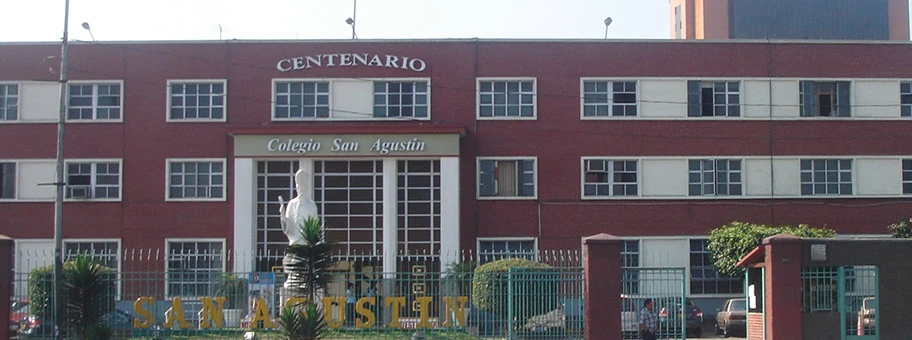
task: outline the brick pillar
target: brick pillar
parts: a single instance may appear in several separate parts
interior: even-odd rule
[[[0,301],[3,301],[4,305],[0,305],[0,333],[0,338],[5,338],[9,328],[9,322],[10,312],[7,301],[11,301],[12,295],[12,286],[13,254],[14,244],[12,239],[6,236],[0,235]]]
[[[801,288],[802,244],[801,239],[792,235],[784,234],[779,234],[763,240],[766,256],[765,299],[766,328],[767,340],[791,340],[802,334]]]
[[[583,239],[583,252],[585,283],[585,331],[586,339],[621,339],[621,334],[621,263],[620,255],[622,242],[620,238],[606,234],[599,234]]]

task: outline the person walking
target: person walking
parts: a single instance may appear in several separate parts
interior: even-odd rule
[[[658,319],[656,312],[654,310],[654,300],[647,298],[644,302],[644,306],[639,313],[639,325],[641,337],[642,340],[656,340],[657,323]]]

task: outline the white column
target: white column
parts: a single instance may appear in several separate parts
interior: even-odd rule
[[[303,158],[299,160],[299,165],[300,169],[310,174],[309,182],[311,187],[305,192],[310,196],[306,197],[312,199],[314,198],[314,163],[313,159],[309,158]],[[286,199],[291,199],[290,197]]]
[[[460,261],[460,191],[460,176],[459,157],[444,157],[440,159],[441,167],[441,238],[440,243],[441,259],[441,270],[445,272],[447,265]]]
[[[397,269],[398,237],[397,180],[397,160],[393,158],[383,158],[383,271],[386,273],[395,273]],[[389,274],[387,278],[394,278]]]
[[[247,158],[234,158],[234,193],[233,197],[234,207],[234,231],[233,235],[234,267],[235,272],[253,272],[256,253],[256,239],[255,235],[256,215],[255,211],[256,197],[256,184],[255,163],[253,159]]]

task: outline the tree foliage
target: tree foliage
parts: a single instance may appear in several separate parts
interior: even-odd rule
[[[813,228],[804,224],[796,226],[785,225],[775,226],[734,221],[711,231],[709,235],[708,249],[710,252],[713,263],[719,273],[724,275],[735,276],[743,275],[743,269],[736,266],[737,262],[755,248],[760,245],[765,238],[784,233],[806,238],[819,238],[832,237],[837,234],[834,230],[826,228]]]
[[[912,226],[909,225],[912,224],[912,216],[906,217],[900,219],[896,222],[888,226],[888,228],[891,232],[894,238],[912,238]]]
[[[296,260],[294,265],[286,266],[285,271],[293,272],[303,278],[303,285],[297,288],[307,293],[310,301],[315,301],[317,292],[323,290],[331,282],[331,268],[334,263],[332,258],[333,242],[325,240],[323,221],[317,217],[309,217],[299,226],[305,244],[293,244],[286,248],[286,253],[290,255]]]
[[[61,281],[61,298],[65,313],[58,324],[63,332],[79,339],[105,339],[111,337],[111,331],[101,322],[104,315],[115,309],[116,283],[116,274],[114,269],[101,265],[86,256],[78,256],[76,259],[64,262]],[[53,297],[53,265],[33,269],[29,274],[29,296],[32,313],[46,320],[53,320],[55,303]]]
[[[282,340],[307,340],[322,339],[328,328],[323,313],[315,303],[307,303],[306,304],[290,305],[283,307],[277,320]]]

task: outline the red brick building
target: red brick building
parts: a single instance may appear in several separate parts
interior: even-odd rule
[[[456,252],[472,250],[485,259],[498,254],[528,255],[539,249],[579,249],[581,238],[603,232],[623,237],[626,266],[678,266],[687,268],[689,296],[717,299],[743,293],[742,279],[717,278],[705,250],[706,232],[733,220],[775,224],[805,224],[834,228],[841,236],[886,235],[886,225],[912,211],[912,122],[912,45],[901,43],[442,40],[438,41],[255,41],[74,43],[70,49],[65,153],[67,186],[63,215],[66,251],[91,250],[112,252],[113,266],[127,249],[162,249],[170,258],[160,264],[165,271],[264,271],[277,264],[286,240],[278,222],[279,196],[294,197],[293,171],[307,169],[315,183],[312,193],[329,228],[327,237],[341,242],[344,253],[375,258],[371,272],[401,269],[395,253],[440,255],[438,264],[454,262]],[[40,185],[54,182],[60,45],[49,43],[10,43],[0,46],[0,164],[2,171],[0,233],[15,238],[19,252],[52,250],[54,186]],[[180,263],[200,254],[251,253],[256,256],[235,256],[182,268]],[[19,261],[17,271],[27,271],[31,265]]]

